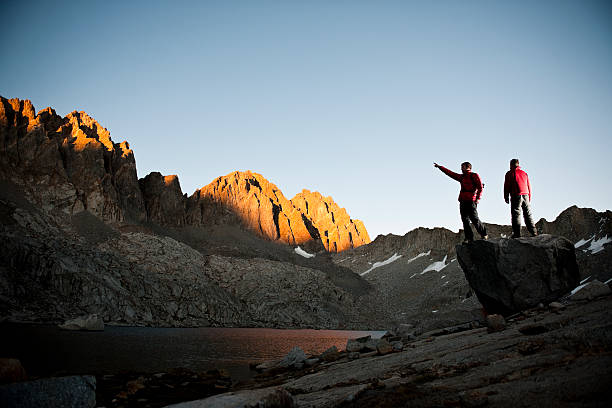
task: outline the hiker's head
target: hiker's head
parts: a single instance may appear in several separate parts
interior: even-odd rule
[[[462,174],[463,173],[465,173],[471,171],[472,167],[472,165],[468,162],[463,162],[461,165]]]
[[[519,159],[512,159],[510,162],[510,168],[511,170],[514,169],[519,166]]]

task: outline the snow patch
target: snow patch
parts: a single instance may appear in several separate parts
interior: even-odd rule
[[[606,284],[610,284],[608,283],[612,282],[612,278],[604,282]]]
[[[575,294],[577,292],[584,287],[590,283],[584,283],[586,284],[582,284],[578,286],[574,289],[571,291],[570,296]]]
[[[507,235],[505,234],[501,234],[501,238],[507,238]]]
[[[396,252],[395,254],[386,260],[384,261],[379,262],[375,262],[371,268],[364,272],[360,274],[360,276],[364,276],[366,274],[370,272],[374,269],[391,263],[402,257],[402,255],[398,255]]]
[[[445,275],[443,275],[439,278],[442,279],[443,279],[447,276]]]
[[[590,245],[588,249],[589,251],[590,249],[592,255],[593,254],[600,252],[604,250],[604,245],[608,243],[612,242],[612,238],[608,238],[607,234],[606,236],[601,238],[598,240],[593,240]]]
[[[590,276],[586,278],[581,281],[580,280],[580,284],[586,283],[585,282],[589,279],[590,279],[591,276]]]
[[[444,284],[442,286],[442,287],[446,286],[449,282],[450,281],[448,281],[444,282]]]
[[[415,273],[413,274],[408,278],[410,279],[417,275],[417,273]]]
[[[429,256],[431,252],[431,250],[430,250],[426,253],[421,253],[414,257],[408,260],[407,263],[410,263],[415,260],[421,257],[425,256]]]
[[[584,240],[586,239],[582,239],[574,244],[574,247],[577,248],[578,248],[584,245],[590,241],[596,236],[594,234],[591,238]]]
[[[427,267],[421,272],[421,276],[427,272],[434,270],[438,272],[440,271],[447,266],[446,261],[447,258],[446,254],[444,258],[442,261],[438,261],[431,264]]]
[[[433,310],[432,313],[436,313],[439,311],[437,310]]]
[[[302,256],[306,258],[311,258],[315,256],[314,254],[311,254],[305,251],[298,246],[294,250],[297,254]]]

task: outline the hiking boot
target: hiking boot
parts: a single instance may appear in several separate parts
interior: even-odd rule
[[[522,236],[514,234],[511,236],[511,240],[512,239],[520,238]]]
[[[534,232],[530,234],[532,236],[530,237],[535,237],[539,235],[537,231],[535,232]]]

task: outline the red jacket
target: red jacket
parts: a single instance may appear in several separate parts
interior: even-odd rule
[[[483,185],[479,176],[477,173],[472,173],[469,169],[466,173],[460,174],[456,173],[440,165],[439,169],[447,175],[461,183],[461,188],[458,201],[476,201],[480,200],[483,188]]]
[[[513,170],[508,171],[505,176],[504,189],[504,199],[507,200],[509,195],[513,196],[524,195],[529,195],[529,199],[531,202],[531,189],[529,179],[527,173],[521,169],[519,165]]]

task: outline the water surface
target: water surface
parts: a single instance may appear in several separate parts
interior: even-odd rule
[[[216,368],[225,368],[233,372],[243,371],[251,362],[260,362],[282,358],[295,346],[299,346],[308,354],[318,354],[334,345],[341,350],[345,348],[347,339],[370,335],[378,338],[385,332],[330,330],[292,330],[249,328],[168,328],[106,327],[104,332],[84,332],[62,331],[56,326],[44,325],[2,324],[0,328],[0,357],[14,357],[19,358],[30,376],[43,376],[67,374],[110,374],[128,371],[148,373],[165,372],[173,368],[186,368],[196,371],[204,371]]]

